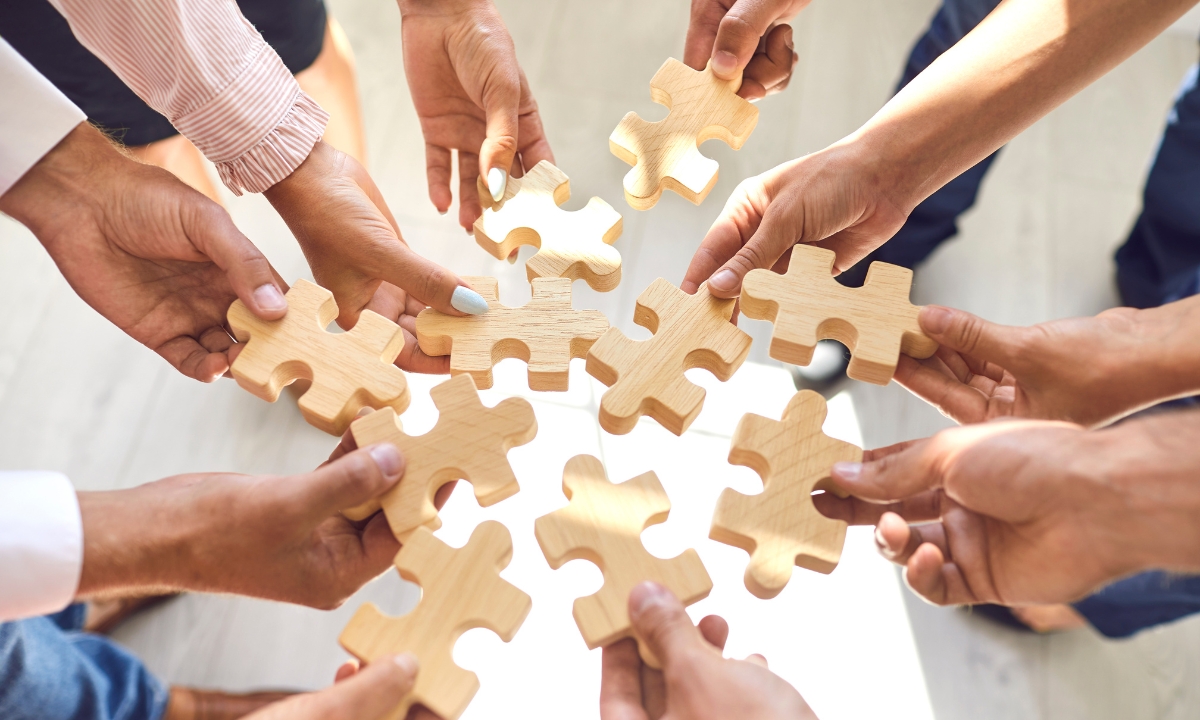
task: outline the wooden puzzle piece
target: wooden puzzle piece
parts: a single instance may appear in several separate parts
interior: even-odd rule
[[[710,530],[711,539],[746,550],[751,556],[744,578],[747,589],[761,599],[775,598],[791,578],[793,565],[828,574],[839,564],[847,523],[825,517],[812,505],[813,489],[833,491],[832,485],[825,485],[834,462],[860,462],[863,451],[854,445],[825,436],[821,430],[827,411],[825,400],[813,391],[800,391],[792,397],[779,422],[754,414],[743,415],[732,438],[729,462],[751,468],[763,479],[764,492],[749,496],[727,487],[719,497]]]
[[[499,576],[512,557],[512,542],[508,530],[496,521],[481,522],[463,548],[455,550],[438,539],[425,527],[410,535],[394,560],[401,577],[421,586],[422,596],[415,609],[401,617],[385,617],[374,604],[368,603],[359,608],[339,638],[342,647],[366,664],[381,657],[409,652],[418,657],[419,671],[413,688],[388,719],[403,720],[412,704],[421,704],[445,720],[453,720],[463,713],[479,688],[478,676],[453,663],[453,647],[464,631],[486,627],[508,643],[523,623],[531,608],[531,598]]]
[[[430,394],[439,411],[437,423],[427,434],[413,437],[403,432],[399,418],[388,408],[357,419],[350,428],[359,447],[386,442],[392,443],[404,454],[406,467],[402,481],[379,499],[343,512],[350,519],[361,520],[382,507],[394,535],[403,543],[411,532],[422,526],[437,529],[441,525],[433,500],[438,489],[451,481],[462,479],[472,484],[479,506],[490,506],[518,492],[519,486],[507,458],[508,449],[531,442],[538,431],[532,407],[524,398],[508,398],[493,408],[483,406],[470,375],[459,375],[432,388]]]
[[[685,378],[684,371],[696,367],[704,368],[723,381],[728,380],[747,357],[751,346],[751,337],[729,322],[736,301],[713,297],[705,284],[693,295],[688,295],[659,277],[637,299],[634,322],[655,334],[647,341],[633,341],[613,327],[589,350],[586,367],[588,372],[610,388],[602,397],[599,415],[600,426],[612,434],[625,434],[631,431],[642,414],[648,415],[677,435],[681,435],[701,411],[706,391]]]
[[[666,118],[657,122],[647,122],[634,112],[628,112],[609,138],[610,148],[615,155],[634,167],[626,175],[623,183],[627,202],[637,210],[647,210],[656,204],[665,186],[698,206],[716,184],[719,163],[699,153],[698,145],[710,139],[721,139],[735,150],[739,149],[755,128],[758,118],[758,108],[736,94],[742,80],[725,81],[715,77],[710,66],[697,72],[671,57],[658,70],[651,81],[651,96],[654,101],[671,109]]]
[[[837,282],[831,274],[836,255],[833,250],[798,243],[793,249],[787,273],[782,275],[766,269],[754,269],[744,277],[740,306],[745,317],[770,321],[775,324],[769,355],[781,361],[803,366],[810,362],[819,339],[834,339],[845,345],[853,355],[846,374],[854,379],[880,385],[888,384],[895,372],[900,352],[918,359],[930,357],[939,345],[923,333],[918,322],[919,307],[908,301],[913,273],[909,269],[881,262],[871,263],[862,288],[848,288]]]
[[[287,292],[288,312],[281,320],[265,321],[252,314],[240,300],[233,302],[226,315],[235,338],[246,345],[233,363],[231,373],[241,387],[270,402],[277,400],[282,388],[297,380],[310,380],[312,385],[300,396],[299,407],[306,420],[317,428],[335,435],[342,434],[362,407],[389,408],[401,413],[409,405],[409,393],[404,373],[392,364],[403,347],[404,341],[400,326],[369,310],[363,311],[354,329],[343,333],[329,333],[326,329],[339,313],[331,291],[301,279]]]
[[[425,353],[432,356],[451,355],[451,374],[470,374],[480,389],[492,387],[492,366],[504,358],[516,357],[528,362],[528,382],[531,390],[552,391],[567,391],[570,359],[585,357],[588,350],[608,329],[609,324],[603,313],[593,310],[576,311],[572,309],[572,280],[565,278],[536,278],[532,280],[532,299],[522,307],[509,307],[499,304],[497,282],[494,278],[469,277],[465,280],[488,301],[489,312],[480,315],[450,316],[433,309],[422,310],[416,321],[418,342]]]
[[[605,646],[626,637],[635,637],[628,614],[628,598],[633,588],[645,580],[655,581],[673,591],[685,606],[706,598],[712,588],[712,582],[694,548],[668,560],[657,558],[645,550],[640,537],[645,528],[665,521],[671,508],[668,498],[655,473],[649,472],[620,484],[611,483],[600,460],[588,455],[578,455],[569,460],[564,469],[563,492],[571,502],[565,507],[535,520],[535,536],[550,566],[555,569],[574,559],[584,559],[597,565],[604,576],[604,584],[596,594],[576,599],[573,608],[574,618],[589,649]],[[644,659],[654,668],[660,665],[639,638],[639,649]]]
[[[559,169],[544,159],[521,178],[509,178],[504,195],[499,202],[493,202],[481,176],[479,195],[485,209],[473,227],[477,243],[497,259],[507,259],[521,245],[531,245],[539,249],[525,265],[529,281],[539,277],[560,277],[584,280],[599,293],[613,290],[619,285],[621,277],[621,255],[612,245],[622,233],[622,218],[607,202],[594,196],[581,211],[565,211],[559,207],[570,198],[569,178]]]

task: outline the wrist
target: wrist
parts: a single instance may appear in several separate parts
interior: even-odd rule
[[[1136,369],[1142,377],[1150,380],[1149,396],[1144,398],[1145,405],[1200,393],[1200,333],[1195,332],[1200,325],[1200,296],[1194,296],[1155,308],[1136,311],[1133,343],[1129,347],[1138,349],[1131,354],[1138,360]]]

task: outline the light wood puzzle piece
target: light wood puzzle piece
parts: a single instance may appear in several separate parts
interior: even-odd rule
[[[719,497],[710,530],[711,539],[746,550],[751,556],[744,578],[747,589],[760,599],[774,598],[791,579],[793,565],[823,573],[832,572],[839,562],[846,531],[846,523],[823,516],[812,503],[813,489],[834,490],[826,483],[834,462],[860,462],[863,450],[853,445],[824,435],[821,429],[827,413],[825,400],[813,391],[802,391],[793,396],[779,422],[754,414],[743,415],[732,438],[729,463],[750,467],[763,479],[764,491],[756,495],[746,495],[727,487]]]
[[[561,170],[547,161],[541,161],[521,178],[508,178],[504,195],[499,202],[493,202],[481,176],[479,184],[484,211],[473,227],[477,243],[497,259],[507,259],[521,245],[531,245],[539,249],[525,265],[529,281],[539,277],[560,277],[585,280],[595,291],[604,292],[617,288],[621,278],[621,255],[612,245],[622,233],[622,218],[608,203],[594,196],[582,210],[571,212],[560,208],[570,197],[569,179]]]
[[[489,312],[480,315],[450,316],[433,309],[422,310],[416,321],[417,338],[422,350],[430,356],[451,355],[451,374],[470,374],[479,388],[488,389],[493,385],[492,366],[504,358],[517,357],[527,362],[529,388],[542,391],[564,391],[568,389],[570,359],[585,357],[588,350],[608,329],[609,323],[601,311],[572,309],[571,280],[566,278],[535,278],[532,282],[532,299],[522,307],[507,307],[499,303],[497,281],[493,278],[469,277],[465,280],[488,301]]]
[[[401,413],[410,401],[405,373],[392,364],[403,347],[404,341],[400,326],[373,312],[365,309],[352,331],[331,334],[326,329],[339,313],[331,291],[301,279],[287,292],[288,312],[281,320],[264,321],[252,314],[240,300],[233,302],[226,315],[235,338],[246,345],[233,363],[231,373],[241,387],[270,402],[276,401],[283,387],[299,379],[311,380],[311,386],[299,399],[300,410],[309,423],[326,432],[340,436],[363,407],[390,408]]]
[[[723,381],[728,380],[747,357],[752,338],[729,322],[736,301],[713,297],[705,284],[693,295],[688,295],[659,277],[638,297],[634,317],[635,323],[650,330],[655,336],[645,341],[633,341],[613,327],[589,350],[586,368],[591,375],[609,387],[601,399],[599,422],[604,429],[613,434],[626,434],[634,428],[640,415],[648,415],[677,435],[681,435],[701,411],[706,391],[685,378],[684,371],[697,367],[704,368]]]
[[[388,408],[355,420],[351,429],[358,447],[387,442],[395,445],[405,457],[406,467],[402,480],[380,498],[342,513],[353,520],[364,519],[382,506],[393,534],[404,543],[408,535],[421,526],[437,529],[441,525],[433,499],[438,489],[447,483],[461,479],[471,483],[479,506],[490,506],[518,492],[519,486],[507,458],[509,449],[528,443],[537,435],[537,425],[532,406],[522,398],[507,398],[492,409],[483,405],[469,375],[460,375],[433,387],[430,394],[439,411],[437,423],[428,433],[418,436],[404,434],[399,418]]]
[[[445,720],[459,718],[479,688],[478,676],[454,664],[451,652],[457,640],[467,630],[486,627],[508,643],[523,623],[533,603],[528,595],[498,576],[511,560],[512,544],[509,532],[499,522],[487,521],[480,524],[462,549],[451,548],[422,527],[405,542],[394,562],[402,578],[421,586],[422,596],[413,612],[398,618],[384,616],[374,604],[368,603],[359,608],[339,638],[342,647],[366,664],[381,657],[408,652],[418,657],[419,671],[413,689],[388,718],[403,720],[412,704],[421,704]]]
[[[835,339],[851,350],[852,356],[847,372],[851,378],[879,385],[887,385],[895,372],[900,352],[918,359],[930,357],[939,346],[921,331],[918,321],[919,308],[908,301],[913,273],[909,269],[881,262],[871,263],[862,288],[848,288],[837,282],[831,274],[835,257],[835,251],[799,243],[793,249],[787,274],[781,275],[765,268],[749,271],[743,282],[740,307],[743,315],[775,323],[769,355],[781,361],[803,366],[810,362],[819,339]]]
[[[644,581],[654,581],[672,590],[685,606],[706,598],[712,588],[712,582],[694,548],[668,560],[657,558],[645,550],[640,537],[644,528],[666,521],[670,508],[668,497],[655,474],[650,472],[619,484],[610,483],[600,460],[588,455],[578,455],[569,460],[564,469],[563,490],[570,502],[566,507],[535,520],[535,536],[550,566],[555,569],[574,559],[584,559],[597,565],[604,576],[604,584],[596,594],[576,599],[573,608],[574,618],[589,649],[605,646],[626,637],[635,637],[628,614],[628,599],[633,587]],[[644,659],[655,668],[660,665],[639,638],[639,649]]]
[[[647,210],[656,204],[665,186],[695,204],[700,204],[715,184],[718,176],[718,163],[700,153],[698,145],[710,139],[721,139],[734,149],[739,149],[755,128],[758,118],[758,108],[736,94],[741,81],[724,81],[714,75],[710,66],[702,71],[696,71],[671,57],[657,71],[650,83],[652,100],[671,109],[666,118],[657,122],[647,122],[634,112],[628,112],[609,138],[610,148],[615,155],[634,167],[624,177],[625,200],[635,209]]]

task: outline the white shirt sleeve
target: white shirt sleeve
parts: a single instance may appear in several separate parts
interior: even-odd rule
[[[0,195],[4,194],[31,168],[73,129],[86,119],[86,115],[32,66],[4,40],[0,38],[0,115]]]
[[[32,471],[0,471],[0,622],[53,613],[65,608],[74,598],[80,578],[83,558],[83,529],[78,499],[74,488],[66,476],[56,472]]]

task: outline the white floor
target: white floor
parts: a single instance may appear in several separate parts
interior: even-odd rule
[[[570,624],[569,600],[599,586],[600,574],[582,561],[552,573],[533,543],[530,519],[565,503],[559,487],[562,463],[576,452],[598,453],[616,481],[653,469],[675,503],[669,522],[645,533],[646,546],[663,557],[696,546],[717,587],[694,611],[725,613],[733,626],[731,652],[765,651],[778,671],[799,687],[825,720],[862,717],[1120,719],[1200,717],[1200,621],[1184,621],[1119,643],[1085,631],[1050,637],[1018,635],[958,611],[933,608],[915,599],[871,548],[869,533],[852,530],[841,567],[829,578],[799,570],[785,594],[769,602],[754,600],[740,584],[744,553],[705,540],[712,501],[724,484],[752,491],[754,474],[725,464],[729,433],[743,411],[777,415],[791,391],[786,375],[766,359],[767,324],[742,321],[757,340],[750,363],[726,386],[693,372],[711,391],[705,413],[689,433],[677,439],[650,423],[619,439],[594,426],[596,386],[578,371],[566,395],[527,393],[519,363],[505,363],[488,403],[518,391],[533,399],[542,432],[536,442],[511,453],[524,492],[482,512],[468,495],[456,493],[445,513],[444,540],[460,545],[479,518],[502,518],[513,532],[517,550],[506,577],[534,596],[535,610],[510,646],[481,630],[466,634],[455,655],[484,682],[469,717],[594,717],[599,653],[587,653]],[[721,180],[698,209],[669,193],[651,212],[634,212],[622,202],[620,180],[628,167],[609,153],[605,138],[628,109],[656,119],[666,111],[650,101],[647,81],[664,58],[682,52],[686,1],[502,0],[501,7],[540,105],[561,168],[572,177],[572,209],[599,194],[625,215],[623,285],[604,296],[576,283],[577,306],[600,308],[632,336],[646,335],[630,323],[635,297],[656,276],[678,283],[695,246],[739,179],[838,139],[870,116],[887,99],[908,49],[934,10],[935,0],[816,0],[797,25],[798,75],[785,93],[762,102],[760,126],[740,153],[712,141],[703,150],[721,162]],[[0,301],[11,310],[0,321],[0,467],[63,469],[81,489],[126,487],[180,472],[211,470],[288,473],[309,469],[327,455],[333,440],[305,424],[287,400],[268,406],[227,381],[210,387],[186,380],[100,319],[75,297],[27,231],[0,218]],[[1097,311],[1114,304],[1111,255],[1138,211],[1140,185],[1175,88],[1198,54],[1194,32],[1168,33],[1012,143],[999,159],[957,241],[943,248],[918,274],[915,300],[956,305],[998,321],[1021,323]],[[334,613],[229,597],[187,596],[130,623],[117,635],[170,681],[231,689],[324,686],[343,655],[334,638],[354,608],[367,598],[398,614],[415,602],[415,591],[389,574]],[[330,0],[358,54],[372,171],[412,245],[463,274],[496,274],[509,305],[529,297],[522,269],[493,260],[426,201],[422,142],[403,79],[396,5],[379,0]],[[874,446],[932,433],[947,422],[899,389],[857,385],[831,405],[830,432]],[[235,219],[289,279],[306,273],[286,228],[259,196],[229,202]],[[425,390],[434,379],[413,378],[416,399],[407,424],[416,432],[434,421]]]

